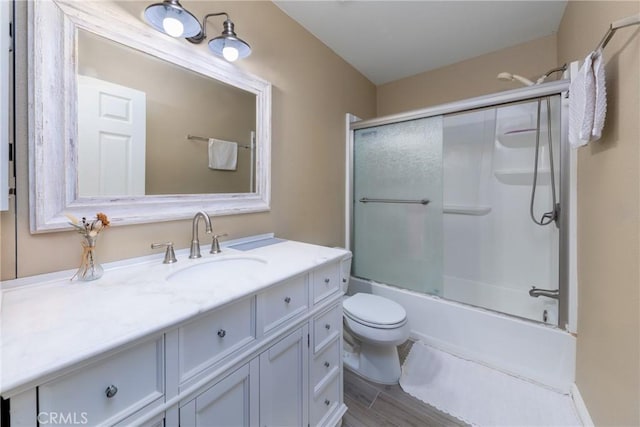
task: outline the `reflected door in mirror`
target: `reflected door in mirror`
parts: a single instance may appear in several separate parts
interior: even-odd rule
[[[141,91],[91,77],[78,75],[78,132],[80,143],[78,149],[78,187],[79,197],[106,196],[143,196],[145,192],[146,101],[146,94]]]

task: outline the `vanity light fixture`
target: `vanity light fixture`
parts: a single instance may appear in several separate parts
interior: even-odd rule
[[[146,20],[152,27],[173,37],[186,38],[190,43],[198,44],[206,39],[206,20],[211,17],[224,15],[226,19],[223,23],[223,31],[221,35],[211,39],[208,43],[209,48],[215,55],[220,56],[230,62],[247,57],[251,52],[250,45],[238,37],[234,31],[234,24],[230,19],[228,14],[224,12],[207,14],[203,19],[202,24],[176,0],[164,0],[163,2],[150,5],[145,10],[144,15]]]
[[[202,29],[198,20],[195,16],[182,7],[178,0],[166,0],[161,3],[152,4],[145,9],[144,14],[145,19],[152,27],[173,37],[192,37],[198,35]]]
[[[221,35],[211,39],[208,43],[209,48],[215,55],[224,57],[227,61],[232,62],[238,59],[242,59],[250,55],[251,49],[248,43],[237,37],[234,31],[234,24],[230,19],[227,13],[223,12],[219,13],[215,13],[204,15],[201,33],[195,36],[186,39],[193,43],[201,43],[206,37],[206,20],[210,17],[225,15],[226,19],[223,23],[223,31]]]

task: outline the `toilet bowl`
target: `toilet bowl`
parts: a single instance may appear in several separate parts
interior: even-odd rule
[[[400,377],[401,371],[397,347],[408,339],[410,331],[405,309],[399,304],[381,296],[363,293],[357,294],[343,298],[343,319],[345,343],[343,357],[344,367],[371,381],[381,384],[397,384]],[[347,291],[351,260],[350,256],[342,261],[343,285],[343,292]]]
[[[345,352],[344,365],[356,373],[369,380],[382,384],[397,384],[400,377],[401,371],[397,347],[408,339],[410,331],[404,308],[395,302],[380,296],[362,293],[358,293],[343,300],[343,306],[345,333],[351,352]]]

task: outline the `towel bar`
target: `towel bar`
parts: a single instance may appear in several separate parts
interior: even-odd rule
[[[640,14],[636,14],[619,20],[612,23],[603,37],[599,43],[595,50],[596,51],[601,48],[604,49],[617,30],[623,28],[634,25],[640,25]]]
[[[358,202],[365,203],[389,203],[412,204],[419,204],[426,205],[431,202],[427,199],[406,200],[400,199],[375,199],[363,197]]]
[[[188,134],[187,137],[188,140],[198,140],[206,142],[210,141],[209,140],[209,138]],[[252,149],[252,147],[247,145],[242,145],[238,144],[238,148],[248,149]]]

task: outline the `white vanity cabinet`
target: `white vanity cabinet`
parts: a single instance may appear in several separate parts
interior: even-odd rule
[[[332,263],[269,287],[256,295],[256,343],[265,342],[270,344],[255,352],[248,352],[251,360],[222,379],[215,379],[179,408],[180,426],[281,426],[285,427],[337,425],[347,408],[342,402],[342,365],[341,361],[342,311],[340,287],[333,285],[339,283],[339,263]],[[187,392],[189,387],[216,369],[216,365],[201,370],[201,374],[181,385],[181,392]],[[214,312],[187,326],[191,329],[207,329],[196,326],[209,318],[225,319]],[[240,302],[221,309],[231,315],[238,310]],[[211,327],[200,339],[216,334],[215,327]],[[192,352],[193,348],[183,347],[181,338],[180,352]]]
[[[302,426],[307,424],[307,372],[308,360],[307,325],[283,338],[251,361],[217,382],[180,407],[179,414],[181,427],[193,426],[198,427],[225,426]]]
[[[162,337],[141,343],[43,384],[38,387],[38,421],[42,424],[76,424],[80,423],[89,425],[108,424],[141,410],[155,407],[164,402],[164,342]]]
[[[307,420],[308,364],[307,325],[288,335],[260,355],[260,426],[304,426]]]
[[[180,426],[196,426],[200,427],[221,426],[249,426],[256,425],[258,420],[259,400],[259,360],[255,359],[239,368],[188,402],[180,408]]]
[[[98,425],[163,427],[218,426],[338,426],[346,409],[342,395],[342,295],[340,283],[343,277],[339,253],[329,259],[267,283],[194,315],[184,317],[168,327],[160,328],[103,353],[95,352],[63,368],[45,373],[17,392],[11,394],[11,427],[49,424],[62,425]]]

